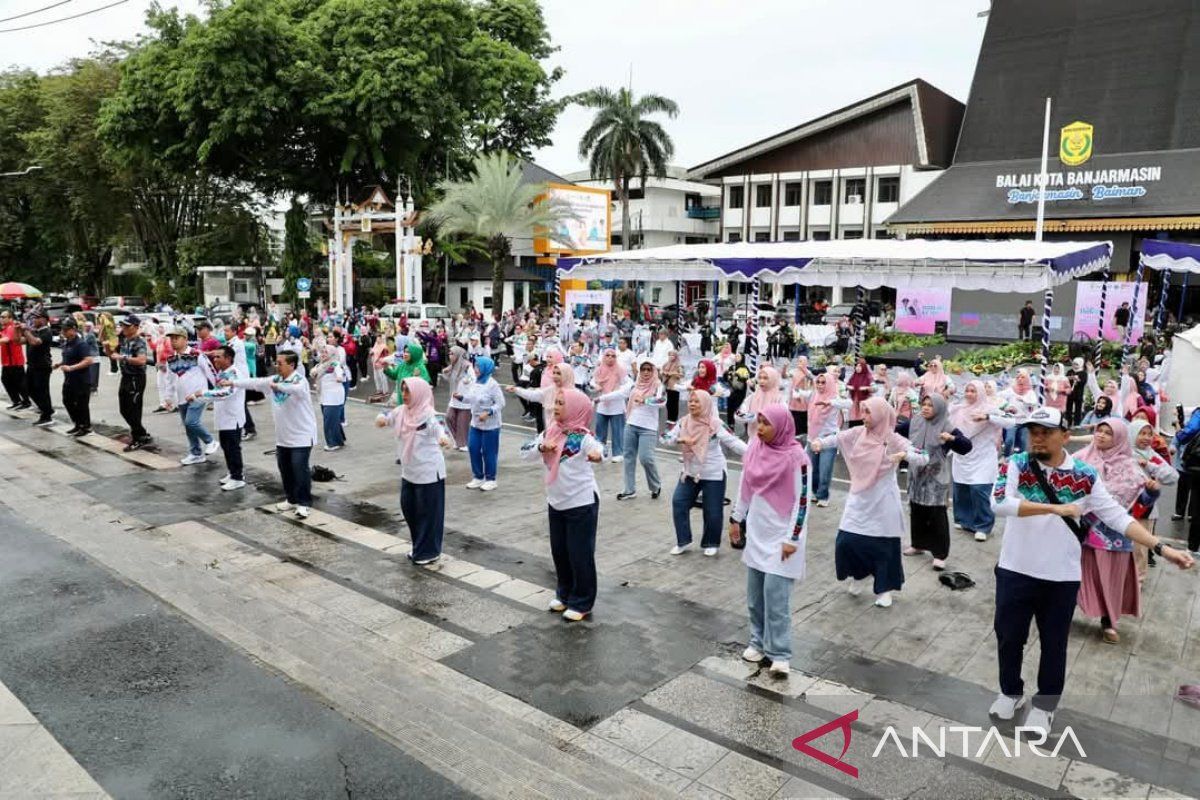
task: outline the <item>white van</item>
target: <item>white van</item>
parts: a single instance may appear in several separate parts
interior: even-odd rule
[[[429,320],[433,325],[438,321],[448,322],[452,315],[447,306],[438,304],[392,303],[384,306],[379,310],[379,318],[384,319],[398,319],[403,316],[408,318],[410,324],[417,323],[424,320]]]

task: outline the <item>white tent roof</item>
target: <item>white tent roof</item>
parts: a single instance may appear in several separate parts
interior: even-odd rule
[[[1087,242],[876,240],[872,239],[796,242],[699,244],[616,252],[561,260],[559,266],[564,276],[587,279],[686,280],[729,279],[747,281],[757,278],[773,283],[853,287],[937,287],[1030,293],[1103,269],[1111,258],[1112,242]]]

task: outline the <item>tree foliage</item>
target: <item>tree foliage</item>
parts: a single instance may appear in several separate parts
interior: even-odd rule
[[[458,234],[482,240],[486,245],[492,266],[492,313],[498,317],[503,311],[504,269],[510,261],[511,241],[514,236],[528,236],[537,229],[544,230],[550,238],[558,239],[557,223],[573,218],[574,214],[567,207],[543,198],[546,188],[545,183],[531,183],[524,180],[521,162],[507,153],[500,152],[481,155],[475,159],[473,174],[463,181],[444,181],[438,185],[443,197],[428,209],[427,215],[445,234]]]
[[[419,194],[475,149],[507,149],[522,155],[548,142],[559,106],[548,97],[559,71],[547,72],[538,61],[553,53],[539,6],[532,0],[237,0],[212,6],[207,21],[156,10],[149,19],[155,34],[130,53],[119,92],[105,107],[102,134],[128,157],[153,154],[168,158],[178,169],[199,168],[218,176],[245,180],[261,192],[333,197],[338,188],[393,182],[398,174],[412,178]]]
[[[671,119],[678,115],[678,106],[673,100],[651,93],[635,99],[631,88],[621,88],[614,92],[602,86],[574,96],[571,101],[598,111],[578,144],[580,157],[588,159],[590,172],[594,179],[611,179],[622,207],[622,239],[624,249],[629,250],[632,237],[629,210],[630,184],[636,176],[644,186],[648,176],[663,177],[674,152],[673,142],[660,123],[646,118],[651,114],[664,113]]]

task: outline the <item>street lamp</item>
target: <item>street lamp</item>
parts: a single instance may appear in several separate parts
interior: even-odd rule
[[[24,171],[0,173],[0,178],[7,177],[15,177],[27,175],[35,171],[39,171],[43,169],[43,167],[39,165],[32,165],[25,168]]]

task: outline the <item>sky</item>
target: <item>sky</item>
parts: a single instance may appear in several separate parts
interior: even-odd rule
[[[662,121],[675,143],[674,165],[689,167],[912,79],[922,78],[965,103],[986,22],[978,13],[987,9],[990,0],[602,0],[541,0],[553,43],[561,49],[546,63],[566,70],[554,93],[561,97],[596,86],[617,87],[632,82],[634,93],[656,93],[672,99],[681,107],[677,119]],[[149,0],[128,0],[124,4],[86,17],[34,30],[0,34],[0,65],[20,65],[43,71],[93,50],[99,42],[134,38],[140,31]],[[535,152],[535,161],[559,175],[585,168],[576,146],[594,112],[573,106],[560,115],[552,145]],[[106,5],[114,0],[69,0],[64,6],[22,19],[0,23],[0,29],[53,19]],[[59,0],[0,0],[0,19],[43,7]],[[194,13],[201,5],[195,0],[163,1]]]

